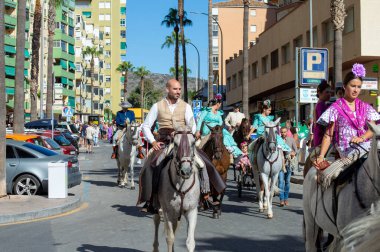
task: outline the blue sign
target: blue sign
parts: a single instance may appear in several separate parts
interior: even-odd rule
[[[202,101],[200,100],[193,100],[192,106],[193,104],[193,109],[194,119],[197,120],[201,110],[202,106]]]
[[[318,85],[324,80],[328,80],[328,50],[324,48],[301,48],[301,61],[300,59],[301,65],[301,69],[300,73],[301,77],[300,80],[300,84],[306,86],[311,86]]]

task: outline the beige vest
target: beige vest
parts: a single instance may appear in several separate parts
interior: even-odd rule
[[[173,129],[174,127],[174,121],[177,126],[184,126],[186,125],[185,118],[186,107],[187,103],[180,99],[178,101],[177,105],[172,114],[170,110],[166,100],[164,99],[157,103],[158,111],[158,115],[157,120],[160,129],[163,128],[168,128]]]

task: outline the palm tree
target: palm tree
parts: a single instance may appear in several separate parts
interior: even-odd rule
[[[146,76],[150,74],[150,71],[145,68],[147,67],[141,66],[136,69],[134,73],[138,76],[140,77],[140,89],[141,107],[141,122],[145,121],[144,120],[143,111],[144,91],[144,80]]]
[[[209,65],[208,76],[208,100],[211,100],[213,97],[213,73],[212,54],[212,9],[212,0],[209,0],[208,3],[208,35],[209,57],[208,61]]]
[[[31,106],[31,121],[37,120],[37,96],[38,84],[39,62],[40,39],[41,30],[42,12],[40,0],[36,0],[35,5],[34,17],[33,26],[32,49],[31,72],[30,90]]]
[[[47,82],[46,105],[46,117],[48,118],[52,115],[53,103],[53,98],[54,100],[53,93],[53,47],[55,31],[55,27],[56,7],[61,5],[63,1],[64,0],[49,0],[48,19],[48,47],[47,70]]]
[[[128,73],[129,71],[133,71],[134,68],[132,63],[128,61],[125,61],[118,65],[118,68],[117,66],[116,70],[124,75],[124,101],[127,101],[127,89],[128,77]]]
[[[183,62],[183,69],[184,67],[183,76],[184,96],[184,101],[187,102],[188,102],[188,97],[187,78],[187,73],[186,50],[186,45],[184,31],[184,21],[183,23],[184,15],[184,0],[178,0],[178,12],[180,21],[181,41],[182,46]]]
[[[182,40],[182,39],[181,35],[176,36],[175,32],[172,32],[172,34],[165,37],[165,42],[161,45],[161,49],[165,48],[171,48],[173,45],[176,46],[176,39]],[[178,81],[180,75],[181,75],[178,70],[179,69],[178,65],[176,66],[177,61],[179,58],[179,56],[175,54],[175,56],[174,69],[177,70],[174,75]],[[191,42],[190,39],[186,38],[185,39],[185,43],[187,44]]]
[[[25,51],[25,40],[26,42],[25,34],[26,12],[26,1],[18,1],[17,8],[17,29],[16,52],[16,58],[15,91],[14,114],[14,126],[13,128],[15,133],[24,133],[24,113],[25,115],[24,108],[25,99],[24,86],[24,80],[25,76],[24,73]]]
[[[0,121],[0,197],[7,195],[6,188],[6,166],[5,168],[6,149],[5,136],[6,132],[5,127],[6,129],[6,124],[4,116],[6,113],[6,104],[5,99],[0,99],[0,114],[2,117]],[[5,37],[0,35],[0,94],[6,94],[5,83],[5,60],[4,43]],[[4,19],[4,14],[5,6],[4,1],[0,1],[0,34],[5,34]]]
[[[244,0],[243,5],[244,3],[244,8],[243,29],[243,79],[242,92],[243,110],[243,114],[244,112],[246,118],[249,118],[249,91],[248,86],[249,88],[248,71],[249,64],[248,59],[248,40],[249,18],[249,10],[250,0]]]
[[[176,70],[174,67],[171,67],[169,70],[170,74],[174,76],[175,76]],[[182,67],[184,66],[180,66],[178,70],[179,76],[183,75],[184,68]],[[191,69],[187,68],[187,74],[191,74],[192,73]],[[179,81],[181,81],[180,79]]]
[[[174,31],[175,37],[174,35],[175,41],[175,69],[177,69],[176,74],[176,78],[178,81],[179,75],[178,71],[179,65],[179,39],[180,39],[178,35],[179,29],[178,24],[179,26],[180,22],[178,14],[178,10],[173,8],[169,8],[169,13],[165,16],[163,22],[162,20],[161,25],[164,25],[169,28],[174,26]],[[186,17],[188,13],[184,12],[183,19],[183,25],[186,26],[190,26],[192,25],[192,21]]]
[[[342,35],[344,28],[344,22],[346,15],[344,0],[331,0],[330,9],[333,24],[334,30],[334,75],[333,88],[335,88],[335,84],[342,81]]]
[[[82,54],[84,59],[86,56],[90,56],[91,58],[90,62],[91,80],[91,114],[93,114],[94,113],[93,108],[93,95],[94,77],[94,58],[98,57],[100,54],[100,52],[96,46],[90,47],[88,46],[83,50]]]

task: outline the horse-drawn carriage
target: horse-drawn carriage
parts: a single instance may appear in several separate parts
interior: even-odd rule
[[[252,166],[244,164],[243,165],[236,167],[234,167],[235,171],[236,169],[238,173],[236,179],[237,184],[238,196],[240,198],[242,194],[243,187],[245,187],[249,190],[253,189],[254,185],[254,176]]]

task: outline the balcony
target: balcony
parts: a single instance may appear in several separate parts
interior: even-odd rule
[[[67,42],[71,44],[75,44],[75,38],[63,33],[62,30],[59,29],[55,29],[54,41],[55,40],[62,40]]]
[[[75,97],[75,91],[73,90],[68,89],[64,88],[62,90],[62,95],[64,96],[71,97]]]
[[[61,66],[59,65],[55,65],[54,68],[54,73],[56,77],[66,77],[67,79],[71,79],[71,80],[75,79],[75,74],[73,73],[68,72],[67,70],[63,70]]]
[[[64,53],[60,47],[55,47],[57,48],[53,48],[53,58],[65,59],[65,60],[73,62],[75,61],[75,55],[70,55],[69,53],[65,52]]]
[[[5,6],[10,8],[15,9],[17,5],[15,1],[11,0],[5,0]]]
[[[17,23],[17,18],[15,16],[11,16],[6,14],[4,16],[5,20],[5,24],[6,26],[10,26],[14,28],[16,27]]]

